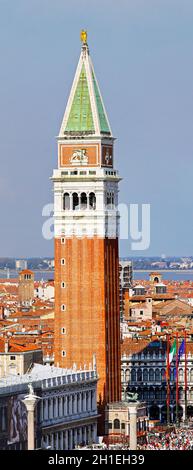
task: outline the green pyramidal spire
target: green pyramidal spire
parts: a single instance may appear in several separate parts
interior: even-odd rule
[[[86,42],[83,43],[82,49],[69,98],[61,127],[59,137],[76,136],[107,136],[112,137],[112,134],[108,119],[98,85],[95,75],[94,70],[89,54],[88,46]]]
[[[83,64],[77,85],[69,115],[65,131],[72,132],[78,131],[82,132],[86,131],[87,132],[91,131],[92,133],[94,130],[94,125],[92,112],[90,99],[88,85],[85,68],[84,64]]]

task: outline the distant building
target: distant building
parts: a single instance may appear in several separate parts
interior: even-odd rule
[[[144,320],[151,320],[152,318],[152,298],[146,298],[144,303],[138,303],[132,306],[129,311],[130,317],[133,321]]]
[[[133,279],[133,265],[131,260],[121,260],[120,258],[119,263],[119,272],[120,284],[122,288],[126,288],[128,289],[132,287]]]
[[[42,350],[34,345],[24,346],[17,344],[17,340],[13,341],[13,339],[4,338],[0,338],[0,378],[5,377],[11,375],[21,375],[26,373],[31,366],[35,363],[43,364],[43,355]]]
[[[23,260],[16,260],[15,263],[16,270],[26,270],[27,268],[27,260],[21,259]]]
[[[129,339],[125,339],[122,344],[121,372],[122,374],[122,397],[127,386],[130,392],[138,394],[139,400],[143,400],[147,403],[148,415],[150,419],[157,419],[165,423],[167,416],[166,403],[166,342],[156,340],[152,341],[147,339],[139,340]],[[187,395],[188,405],[187,409],[189,417],[193,417],[193,343],[187,343],[187,354],[188,374],[187,372],[188,386]],[[185,415],[185,395],[184,374],[185,360],[184,355],[180,358],[179,369],[179,414],[182,420]],[[170,416],[171,422],[175,422],[176,404],[176,390],[175,392],[176,383],[175,370],[176,364],[174,359],[171,365],[170,372]]]
[[[19,275],[18,296],[20,305],[22,305],[28,307],[32,305],[32,302],[34,298],[34,274],[32,271],[28,270],[24,270],[19,273]]]
[[[150,280],[151,284],[156,284],[161,283],[162,279],[162,275],[158,272],[151,272],[149,275]]]
[[[155,284],[155,288],[154,286],[155,292],[157,294],[166,294],[167,290],[167,289],[166,285],[162,283]]]
[[[120,309],[120,317],[121,321],[123,320],[124,316],[124,294],[127,289],[127,291],[132,287],[133,277],[133,268],[132,261],[128,260],[121,260],[120,258],[119,263],[119,287]]]
[[[145,287],[142,285],[139,284],[137,285],[133,288],[133,295],[136,296],[145,296]]]
[[[54,301],[55,292],[54,287],[54,282],[45,282],[47,283],[41,282],[43,283],[40,282],[36,283],[35,282],[34,297],[39,298],[43,300],[50,300]]]
[[[21,376],[9,377],[5,379],[0,379],[0,446],[1,450],[21,450],[27,448],[27,415],[25,406],[22,401],[25,395],[29,393],[28,384],[32,384],[35,394],[40,397],[36,407],[35,422],[35,448],[48,448],[52,450],[67,450],[73,449],[78,445],[85,445],[92,442],[96,442],[97,436],[97,410],[96,397],[97,375],[95,370],[76,370],[75,366],[73,370],[69,370],[51,366],[43,366],[36,364],[30,373]]]

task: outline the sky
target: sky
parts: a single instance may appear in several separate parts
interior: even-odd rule
[[[193,255],[193,26],[193,0],[96,0],[16,0],[0,0],[0,206],[1,220],[0,243],[0,257],[29,257],[53,255],[53,241],[46,241],[42,235],[42,224],[46,221],[41,212],[45,205],[53,202],[52,183],[49,179],[57,165],[57,146],[56,141],[80,52],[80,32],[81,28],[87,29],[89,48],[113,132],[116,137],[115,151],[116,167],[124,178],[120,184],[119,201],[128,204],[150,204],[151,211],[150,224],[150,244],[148,250],[132,251],[130,233],[128,240],[120,241],[120,256]]]

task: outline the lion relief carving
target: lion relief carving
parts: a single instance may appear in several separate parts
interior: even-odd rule
[[[74,151],[70,159],[71,164],[82,165],[86,165],[88,162],[88,156],[86,154],[86,149],[81,149]]]

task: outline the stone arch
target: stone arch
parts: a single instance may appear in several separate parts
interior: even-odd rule
[[[80,196],[80,207],[82,210],[87,209],[87,194],[84,192],[82,192]]]
[[[114,419],[114,430],[117,429],[115,430],[120,430],[120,420],[118,419]]]
[[[70,210],[70,194],[67,192],[65,192],[63,196],[63,210]]]

